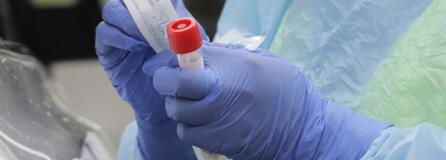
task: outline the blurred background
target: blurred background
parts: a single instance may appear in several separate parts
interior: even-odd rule
[[[95,27],[101,20],[101,9],[105,1],[85,0],[0,0],[0,38],[22,44],[12,44],[8,46],[22,53],[33,55],[46,66],[48,75],[61,97],[74,113],[78,114],[100,125],[113,144],[112,148],[116,150],[121,135],[126,125],[133,120],[133,113],[130,107],[118,97],[111,84],[97,62],[94,49]],[[211,39],[215,33],[217,21],[225,0],[184,0],[186,6],[194,16],[204,27]]]

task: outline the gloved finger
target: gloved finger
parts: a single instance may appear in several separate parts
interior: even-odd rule
[[[221,111],[222,107],[218,104],[222,89],[216,86],[206,97],[200,100],[196,100],[184,99],[170,96],[166,97],[165,105],[167,114],[169,117],[178,122],[196,126],[197,125],[202,125],[210,122],[216,119],[216,118]]]
[[[206,150],[207,151],[214,153],[221,153],[221,149],[219,144],[224,144],[224,140],[219,137],[224,137],[228,135],[224,135],[227,131],[225,127],[217,127],[210,125],[196,126],[192,126],[187,124],[181,123],[180,122],[177,126],[177,134],[179,138],[183,141],[187,143],[198,147]],[[236,135],[236,133],[233,134]]]
[[[114,80],[114,85],[118,85],[125,82],[129,77],[141,69],[141,67],[144,61],[154,55],[148,54],[153,52],[146,44],[132,38],[126,35],[114,27],[103,22],[97,27],[96,38],[96,48],[98,57],[101,64],[107,72],[109,78]]]
[[[178,67],[178,62],[176,56],[170,51],[166,50],[157,54],[151,58],[151,59],[144,63],[143,67],[143,71],[147,76],[152,77],[157,70],[162,67],[169,67],[173,68]]]
[[[151,83],[150,81],[146,82],[138,82],[145,79],[146,75],[143,74],[141,65],[142,66],[146,60],[151,58],[152,55],[146,53],[151,53],[150,48],[146,46],[147,47],[136,47],[130,51],[126,52],[123,57],[114,63],[106,65],[103,64],[101,59],[100,61],[109,76],[113,81],[113,85],[117,86],[122,83],[127,83],[129,80],[136,81],[132,83],[142,84],[143,83]],[[118,53],[123,52],[120,49]],[[131,88],[129,88],[122,88],[127,90]],[[115,54],[117,53],[112,53]]]
[[[102,50],[107,47],[111,47],[120,49],[128,51],[130,51],[136,47],[146,45],[142,42],[131,37],[130,37],[114,27],[109,25],[109,24],[102,22],[98,25],[98,26],[96,30],[96,49],[98,49],[99,53],[108,53],[107,50]]]
[[[140,41],[141,41],[145,42],[143,37],[141,33],[132,18],[127,8],[125,7],[123,2],[119,0],[109,0],[104,7],[102,15],[104,20],[105,21],[110,24],[118,28],[130,36]]]
[[[214,89],[215,84],[217,83],[217,79],[211,70],[206,69],[202,70],[185,70],[178,68],[170,68],[164,67],[159,69],[155,73],[153,82],[156,89],[161,95],[171,96],[180,98],[191,99],[195,99],[195,100],[203,98]]]
[[[97,52],[96,52],[100,59],[102,64],[110,64],[115,63],[123,58],[127,52],[125,51],[130,51],[135,50],[139,48],[144,48],[145,44],[130,37],[124,34],[120,31],[113,27],[103,22],[101,22],[98,26],[96,30],[96,40],[95,47]],[[118,52],[111,52],[114,50],[125,50]]]

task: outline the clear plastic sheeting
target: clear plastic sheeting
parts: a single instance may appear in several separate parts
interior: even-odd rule
[[[362,113],[394,123],[400,127],[408,127],[427,122],[446,128],[446,5],[446,1],[442,0],[334,0],[285,0],[273,1],[279,4],[289,4],[277,10],[276,5],[264,6],[274,0],[260,0],[255,2],[241,2],[225,7],[219,26],[218,36],[222,37],[227,36],[230,30],[235,30],[239,32],[233,38],[252,34],[257,35],[262,34],[273,38],[270,48],[267,41],[261,46],[293,61],[307,74],[326,97]],[[245,19],[244,12],[258,18],[250,21]],[[283,10],[284,14],[278,14]]]
[[[286,10],[289,3],[293,0],[226,0],[225,5],[218,24],[218,31],[214,41],[221,43],[225,43],[240,44],[245,46],[250,49],[254,49],[257,47],[268,48],[273,40],[275,32],[276,32],[282,17]]]
[[[407,0],[405,1],[395,0],[294,0],[283,19],[271,48],[274,52],[284,56],[297,63],[319,88],[322,93],[329,98],[334,100],[339,103],[355,108],[359,105],[359,96],[363,93],[365,84],[370,80],[379,64],[389,55],[389,51],[395,44],[401,35],[415,20],[425,9],[432,2],[429,0]]]
[[[0,142],[0,160],[19,160],[13,155],[15,154],[12,154],[10,150],[7,146],[6,144],[1,141]]]
[[[383,61],[367,85],[359,106],[358,110],[362,112],[394,123],[401,127],[413,126],[423,122],[428,122],[446,128],[446,0],[435,0],[399,40],[391,51],[389,57]]]
[[[89,124],[85,123],[83,119],[69,114],[57,98],[56,96],[51,93],[42,67],[33,58],[15,53],[6,50],[0,49],[0,159],[18,159],[47,160],[52,159],[56,160],[63,159],[85,158],[98,159],[112,159],[102,140],[97,136],[98,132]]]

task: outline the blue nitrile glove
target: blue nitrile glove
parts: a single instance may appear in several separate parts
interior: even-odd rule
[[[169,160],[176,159],[196,159],[191,146],[179,140],[176,131],[176,123],[167,117],[164,106],[165,97],[158,94],[153,87],[152,78],[145,75],[142,71],[142,66],[145,62],[149,62],[155,67],[167,66],[169,62],[176,61],[175,56],[171,54],[165,54],[156,58],[152,58],[156,53],[145,40],[139,31],[130,14],[121,0],[110,0],[105,6],[103,10],[103,16],[104,22],[100,23],[97,28],[96,39],[96,48],[100,63],[103,67],[112,83],[121,97],[133,107],[138,127],[138,146],[144,159],[165,159]],[[180,0],[174,2],[178,13],[181,17],[190,15]]]
[[[167,95],[166,102],[167,115],[179,123],[177,130],[180,139],[209,151],[226,155],[231,158],[240,160],[263,159],[359,159],[366,151],[374,139],[379,136],[379,132],[391,125],[367,118],[325,99],[302,72],[288,61],[278,58],[264,50],[249,51],[235,47],[216,44],[205,44],[202,49],[206,66],[204,70],[197,71],[163,67],[154,73],[154,86],[160,94]]]

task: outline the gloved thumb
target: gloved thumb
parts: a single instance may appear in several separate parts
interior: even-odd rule
[[[217,83],[217,79],[215,75],[211,70],[203,69],[205,70],[184,70],[180,68],[170,68],[164,67],[157,70],[154,75],[153,81],[155,89],[162,95],[171,96],[186,99],[197,100],[202,99],[208,95],[212,90]]]

